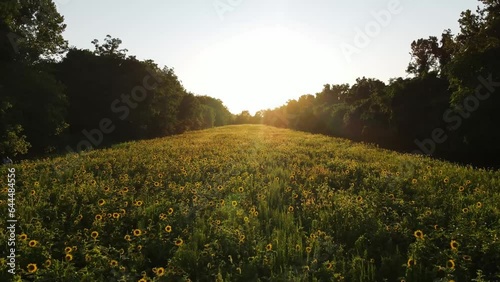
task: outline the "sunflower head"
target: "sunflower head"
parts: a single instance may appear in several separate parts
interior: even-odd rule
[[[31,263],[27,265],[27,269],[29,273],[33,273],[37,271],[37,269],[38,269],[36,264],[35,263]]]

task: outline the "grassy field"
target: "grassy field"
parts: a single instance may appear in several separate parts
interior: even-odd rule
[[[1,220],[0,243],[2,252],[0,281],[160,281],[500,281],[500,172],[475,169],[415,156],[400,154],[340,139],[257,125],[243,125],[204,130],[161,139],[121,144],[112,148],[45,160],[25,162],[15,165],[17,237],[16,242],[16,277],[7,272],[7,221]],[[7,188],[3,188],[0,203],[0,217],[6,220],[8,213]],[[2,166],[0,182],[2,187],[7,187],[7,166]]]

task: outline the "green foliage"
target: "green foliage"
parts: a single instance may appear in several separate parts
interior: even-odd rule
[[[460,166],[423,157],[406,155],[353,143],[346,140],[257,125],[239,125],[216,128],[146,141],[124,143],[114,148],[16,164],[17,262],[16,272],[23,281],[71,280],[76,281],[137,281],[143,277],[151,281],[330,281],[401,281],[493,281],[500,273],[499,208],[499,172]],[[7,264],[0,262],[0,280],[8,282]],[[8,233],[0,233],[0,249],[6,250]],[[6,217],[7,201],[1,200],[0,216]],[[37,270],[29,274],[28,264],[37,264]],[[0,185],[6,186],[6,179],[0,179]],[[0,226],[4,231],[6,222],[2,221]],[[7,174],[4,165],[0,173]]]

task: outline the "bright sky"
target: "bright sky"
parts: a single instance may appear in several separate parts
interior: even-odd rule
[[[279,106],[304,94],[314,94],[322,89],[324,84],[353,83],[358,76],[374,77],[386,82],[391,78],[406,75],[405,70],[410,59],[410,45],[413,40],[434,35],[439,37],[444,29],[451,28],[455,35],[458,31],[458,19],[461,11],[468,9],[475,10],[479,0],[456,0],[450,1],[422,0],[418,1],[404,0],[310,0],[176,0],[54,0],[68,27],[64,34],[70,45],[93,50],[92,39],[98,39],[102,42],[107,34],[122,39],[123,43],[121,47],[129,50],[129,55],[136,55],[138,59],[152,59],[161,66],[173,67],[186,89],[196,94],[207,95],[221,99],[232,113],[239,113],[243,110],[255,111]],[[357,31],[363,31],[365,38]]]

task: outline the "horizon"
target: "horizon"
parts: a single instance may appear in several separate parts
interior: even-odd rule
[[[108,34],[123,41],[122,46],[139,59],[152,59],[160,66],[172,67],[186,89],[198,95],[207,95],[222,100],[231,113],[237,114],[247,109],[253,116],[256,111],[278,107],[305,94],[314,94],[321,91],[324,84],[354,83],[357,77],[377,78],[386,83],[390,78],[407,76],[405,70],[410,60],[410,44],[414,40],[431,36],[440,36],[443,30],[450,28],[453,34],[459,32],[457,20],[461,12],[467,9],[475,10],[479,2],[475,0],[463,0],[452,3],[432,3],[433,10],[426,8],[428,3],[390,0],[376,1],[367,4],[360,1],[330,3],[321,0],[318,5],[309,5],[295,1],[280,1],[275,3],[221,0],[182,3],[164,2],[155,0],[139,5],[129,2],[107,1],[103,3],[95,1],[57,0],[56,4],[59,12],[64,16],[67,27],[63,34],[71,46],[93,50],[92,39],[101,40]],[[387,18],[387,12],[391,4],[396,7]]]

